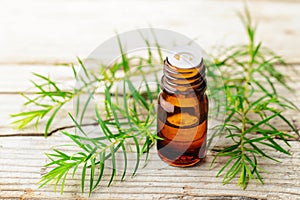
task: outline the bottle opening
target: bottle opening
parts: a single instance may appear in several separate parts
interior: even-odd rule
[[[167,57],[168,60],[171,65],[182,69],[188,69],[193,68],[201,64],[203,57],[200,52],[190,46],[178,46],[171,51]]]

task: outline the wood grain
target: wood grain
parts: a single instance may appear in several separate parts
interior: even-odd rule
[[[206,197],[202,199],[212,197],[228,197],[228,199],[232,199],[240,197],[246,197],[268,199],[297,199],[300,194],[300,161],[300,150],[299,141],[291,142],[291,149],[292,157],[278,155],[277,153],[266,149],[266,152],[270,153],[283,162],[279,164],[264,160],[259,160],[266,171],[262,173],[266,185],[254,184],[250,184],[246,191],[241,191],[236,185],[232,183],[225,186],[221,186],[220,179],[215,177],[220,165],[221,160],[216,163],[216,166],[209,170],[209,166],[212,158],[211,154],[208,155],[205,161],[196,167],[184,169],[165,166],[156,155],[155,149],[151,154],[151,160],[156,163],[152,166],[162,165],[161,169],[151,168],[140,169],[139,173],[133,178],[128,176],[124,182],[119,182],[108,188],[105,185],[109,179],[109,170],[105,172],[104,181],[102,185],[96,190],[90,199],[112,199],[128,197],[130,199],[161,199],[173,197],[187,199],[194,197]],[[39,180],[42,174],[49,170],[42,167],[47,161],[43,153],[52,147],[68,143],[67,139],[60,134],[56,134],[46,139],[39,137],[32,138],[28,137],[4,138],[0,139],[0,151],[1,155],[0,162],[0,180],[0,198],[19,198],[23,195],[29,199],[62,198],[59,194],[54,194],[51,188],[38,189],[36,184]],[[75,194],[79,198],[84,198],[84,195],[79,194],[80,188],[80,173],[73,180],[69,180],[63,198],[73,199]],[[120,180],[120,172],[116,179]]]

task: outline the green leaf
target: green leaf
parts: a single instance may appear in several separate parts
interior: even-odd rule
[[[82,170],[81,185],[81,189],[82,193],[84,193],[85,183],[86,170],[87,166],[87,162],[85,162],[85,163]]]
[[[82,149],[86,151],[86,152],[90,152],[89,151],[85,145],[78,140],[76,139],[78,138],[74,137],[74,135],[67,133],[69,132],[63,131],[62,130],[62,134],[63,134],[68,137]]]
[[[53,120],[57,113],[61,108],[63,105],[62,103],[61,105],[60,105],[54,110],[52,114],[48,120],[46,125],[45,130],[44,136],[47,137],[49,132],[50,125],[52,124]]]
[[[90,174],[90,181],[89,196],[90,196],[92,192],[94,187],[93,186],[94,182],[95,170],[95,158],[93,158],[89,161],[91,161]]]
[[[90,75],[88,71],[87,70],[87,69],[80,58],[78,57],[77,56],[77,60],[83,70],[84,73],[87,78],[90,79]]]
[[[127,80],[127,83],[131,93],[134,99],[140,103],[146,110],[149,110],[149,106],[146,100],[140,95],[131,82],[132,81]]]
[[[223,180],[223,184],[226,184],[230,182],[237,174],[240,171],[241,167],[241,157],[239,157],[227,172],[224,177]]]
[[[99,173],[97,181],[95,185],[94,186],[93,190],[98,186],[102,178],[104,170],[105,155],[105,151],[104,151],[100,153],[99,156],[99,161],[100,159],[99,164]]]
[[[275,118],[275,117],[280,115],[280,112],[278,112],[274,114],[261,121],[260,121],[253,126],[246,130],[245,132],[246,133],[244,134],[249,133],[256,130],[257,128],[263,124],[264,124],[270,120],[274,118]]]
[[[71,65],[73,73],[74,78],[78,81],[78,78],[76,70],[74,64],[72,63]]]
[[[137,154],[136,159],[136,163],[135,168],[132,174],[132,177],[135,176],[136,173],[139,166],[140,158],[140,149],[137,138],[133,136],[132,138],[134,142],[136,149],[136,156]]]
[[[125,177],[127,168],[127,155],[125,146],[123,142],[121,142],[122,152],[123,150],[124,164],[123,173],[121,179],[121,181],[123,181]]]
[[[252,59],[253,61],[255,57],[259,51],[260,48],[262,44],[262,42],[259,42],[259,43],[256,47],[252,55]]]
[[[108,140],[111,142],[111,138],[114,138],[114,136],[111,131],[106,125],[104,121],[102,119],[97,108],[98,107],[95,107],[95,111],[98,122],[101,128],[101,129]]]
[[[280,162],[280,161],[268,155],[259,148],[254,144],[253,143],[249,143],[259,154],[267,158],[276,162]]]
[[[64,176],[62,181],[61,186],[60,194],[62,195],[64,191],[64,189],[66,178],[68,174],[68,172],[66,172]]]
[[[82,124],[86,111],[88,106],[90,102],[94,96],[95,90],[91,92],[90,92],[88,97],[86,101],[85,102],[84,106],[82,110],[80,120],[80,124]]]
[[[227,161],[219,171],[216,176],[219,177],[222,173],[229,165],[232,161],[240,157],[240,155],[236,155],[238,156],[234,156],[228,159]]]
[[[111,97],[111,93],[110,95],[108,88],[105,88],[105,100],[107,101],[111,111],[113,115],[114,119],[116,123],[117,128],[120,130],[121,130],[120,125],[120,124],[117,113],[116,114],[116,110],[112,103]],[[126,95],[125,93],[124,95]]]
[[[77,129],[78,128],[80,132],[86,136],[87,136],[87,135],[80,124],[77,122],[71,114],[72,113],[68,113],[69,116],[75,125]]]
[[[49,85],[52,85],[58,93],[59,92],[61,91],[57,86],[55,82],[54,84],[54,82],[49,79],[51,78],[48,78],[42,75],[35,73],[32,74],[35,75],[35,76],[47,81]]]
[[[129,69],[128,59],[123,49],[120,37],[118,36],[120,35],[117,35],[118,43],[122,59],[122,65],[125,73],[126,73],[130,70]]]
[[[115,154],[115,150],[113,146],[111,146],[110,149],[111,156],[112,168],[112,172],[110,180],[108,184],[108,186],[110,186],[113,180],[116,175],[116,167]]]

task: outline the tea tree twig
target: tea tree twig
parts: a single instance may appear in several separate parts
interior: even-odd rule
[[[281,120],[281,122],[286,124],[299,136],[298,130],[283,116],[283,112],[287,109],[298,109],[293,103],[286,98],[280,95],[276,86],[281,84],[287,90],[292,90],[286,83],[286,77],[273,66],[276,64],[286,65],[282,58],[273,53],[268,49],[263,47],[261,42],[256,44],[255,40],[256,26],[253,25],[250,14],[246,7],[244,16],[240,14],[240,17],[243,22],[248,35],[249,43],[246,45],[239,45],[226,49],[227,56],[223,59],[218,58],[214,59],[222,74],[225,84],[225,88],[227,99],[227,117],[223,128],[227,134],[226,138],[230,139],[233,144],[218,151],[215,158],[212,163],[212,165],[217,157],[228,157],[228,160],[220,170],[217,176],[223,174],[223,183],[226,184],[238,176],[238,183],[244,190],[251,179],[256,178],[263,184],[263,180],[260,174],[260,170],[258,157],[265,157],[274,161],[279,162],[279,161],[262,150],[264,146],[275,150],[290,156],[289,151],[278,143],[274,138],[281,138],[285,143],[288,148],[290,146],[286,140],[296,137],[287,132],[281,131],[271,124],[275,120]]]

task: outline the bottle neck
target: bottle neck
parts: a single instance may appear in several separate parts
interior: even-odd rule
[[[167,57],[164,62],[164,67],[163,72],[164,74],[161,81],[161,85],[162,89],[172,94],[178,93],[183,94],[187,94],[193,92],[194,92],[198,95],[205,94],[203,93],[207,90],[206,89],[205,66],[202,59],[202,62],[197,66],[190,68],[177,68],[176,66],[172,66],[169,62]]]

